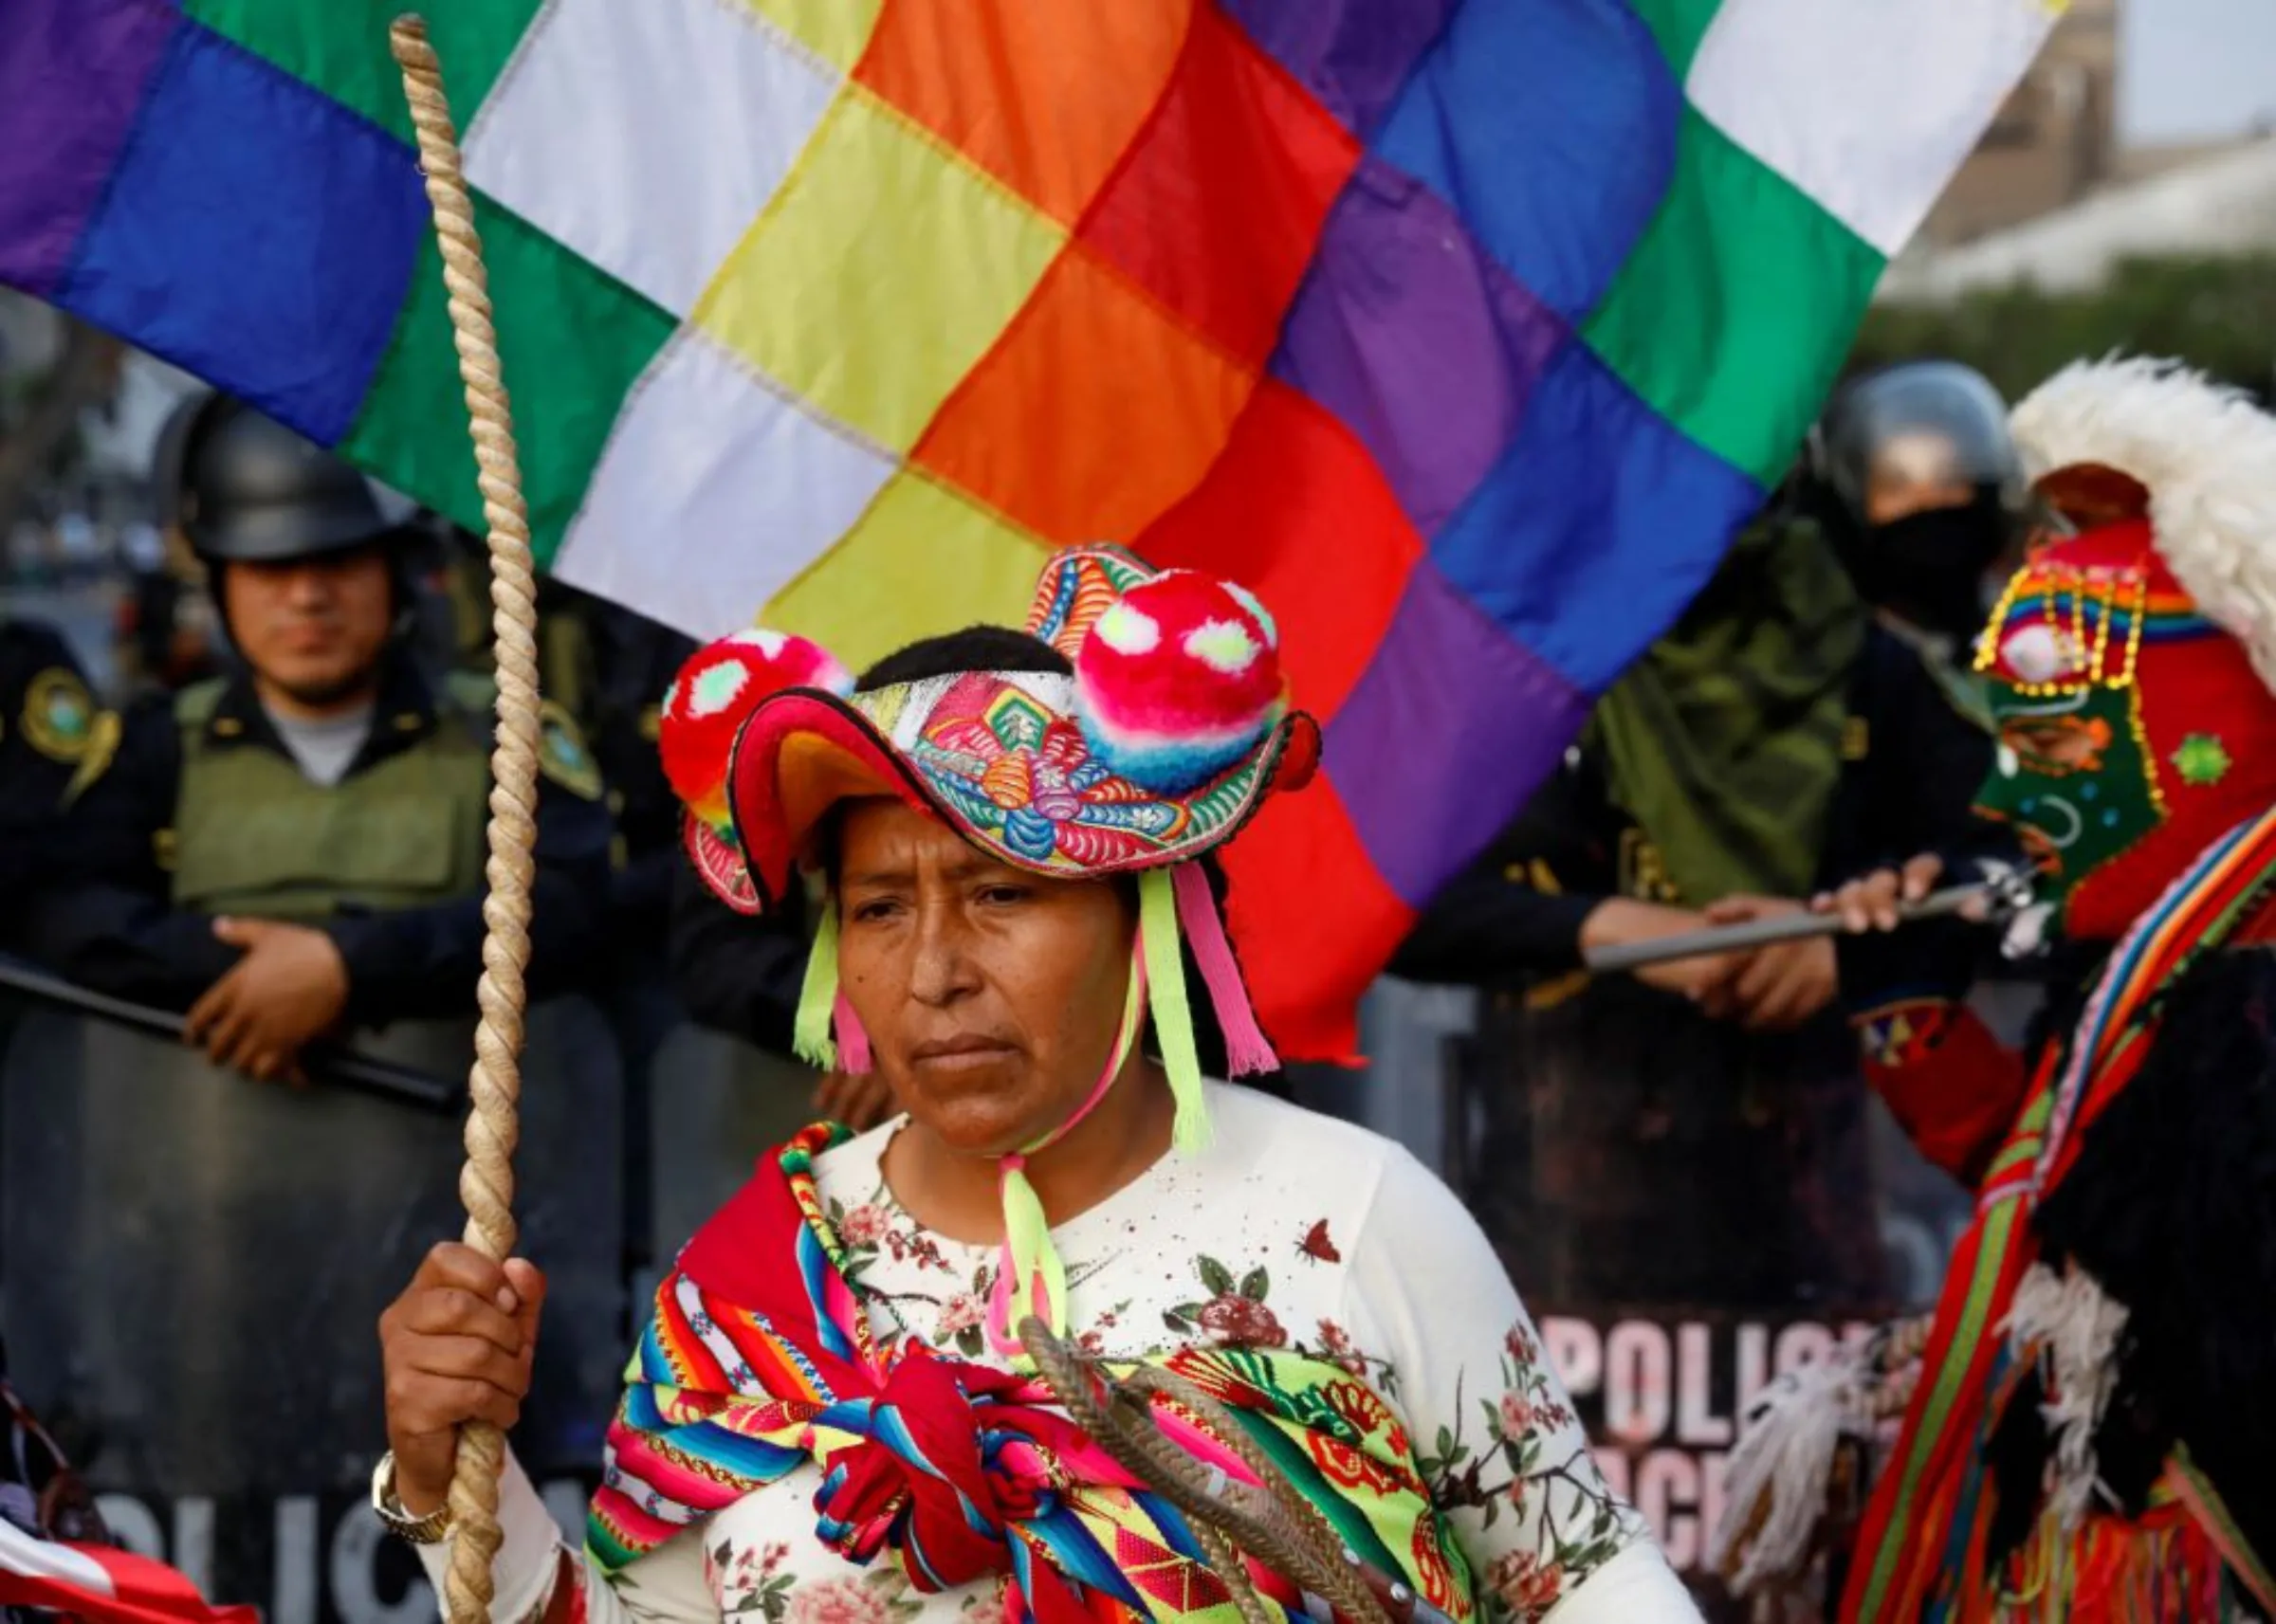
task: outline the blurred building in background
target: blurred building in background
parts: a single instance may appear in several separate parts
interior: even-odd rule
[[[1971,240],[2075,202],[2114,177],[2120,166],[2117,119],[2120,0],[2072,0],[2038,60],[2018,85],[1922,228],[1917,246],[1936,249]]]
[[[1908,254],[1893,266],[1879,291],[1884,301],[1941,302],[1973,291],[2028,283],[2049,292],[2076,293],[2099,287],[2122,261],[2140,259],[2244,256],[2276,251],[2276,134],[2179,149],[2149,149],[2151,155],[2174,161],[2120,166],[2130,178],[2119,179],[2076,201],[1962,243]]]
[[[1892,284],[1907,287],[1905,273],[1920,261],[1949,261],[1962,245],[2029,240],[2020,228],[2054,218],[2088,220],[2085,239],[2099,241],[2107,221],[2158,222],[2158,231],[2126,243],[2124,251],[2181,254],[2257,247],[2275,240],[2260,194],[2276,132],[2262,126],[2219,138],[2160,143],[2128,143],[2119,124],[2120,85],[2126,67],[2120,0],[2071,0],[2063,20],[1900,259]],[[1984,266],[2036,276],[2038,261],[1993,253],[1975,257]],[[2083,276],[2074,268],[2066,279],[2075,285]]]

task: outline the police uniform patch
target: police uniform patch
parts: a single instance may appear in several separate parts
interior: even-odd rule
[[[42,755],[61,763],[77,764],[96,741],[99,710],[83,683],[74,672],[61,666],[43,669],[28,683],[20,727],[28,743]]]
[[[546,701],[541,703],[541,735],[539,765],[543,776],[584,800],[598,800],[603,789],[599,767],[576,722],[558,702]]]
[[[98,714],[90,730],[88,742],[64,797],[66,807],[72,804],[107,771],[123,738],[123,724],[118,712],[104,709]]]

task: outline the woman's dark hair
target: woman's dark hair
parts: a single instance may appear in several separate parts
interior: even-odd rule
[[[858,677],[855,690],[865,693],[941,676],[988,670],[1073,674],[1073,664],[1050,645],[1024,633],[1000,628],[975,626],[966,630],[920,641],[884,658]]]

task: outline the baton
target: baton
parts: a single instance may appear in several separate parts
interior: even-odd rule
[[[443,1114],[454,1114],[460,1103],[459,1090],[442,1078],[386,1060],[327,1045],[311,1045],[303,1056],[312,1079]],[[151,1035],[181,1040],[187,1017],[95,992],[9,959],[0,958],[0,989],[65,1010],[89,1015]]]
[[[1847,933],[1841,915],[1802,912],[1589,950],[1584,956],[1584,968],[1592,973],[1625,971],[1688,958],[1755,948],[1791,940]],[[2010,902],[2010,887],[2004,881],[1992,880],[1942,888],[1918,901],[1899,905],[1900,920],[1908,923],[1954,916],[1974,903],[1989,903],[1996,912]]]

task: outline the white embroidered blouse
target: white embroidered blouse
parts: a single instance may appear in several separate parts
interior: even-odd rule
[[[1633,1510],[1609,1493],[1524,1308],[1480,1231],[1451,1193],[1403,1148],[1369,1132],[1239,1087],[1209,1086],[1214,1142],[1196,1158],[1170,1153],[1131,1184],[1052,1231],[1069,1275],[1069,1331],[1093,1353],[1136,1357],[1194,1341],[1300,1348],[1359,1374],[1399,1413],[1417,1447],[1421,1470],[1468,1561],[1486,1619],[1522,1624],[1691,1624],[1699,1615]],[[577,1557],[592,1624],[717,1620],[756,1614],[753,1624],[995,1624],[1004,1616],[995,1582],[930,1596],[912,1590],[890,1554],[862,1570],[815,1538],[815,1469],[809,1462],[607,1578]],[[903,1117],[828,1151],[816,1161],[817,1184],[847,1249],[847,1268],[881,1339],[913,1335],[974,1361],[996,1363],[981,1329],[996,1252],[927,1232],[893,1200],[880,1160]],[[505,1539],[496,1569],[495,1619],[523,1621],[544,1608],[560,1569],[560,1534],[519,1467],[510,1463],[500,1505]],[[438,1593],[448,1565],[449,1542],[420,1548]]]

